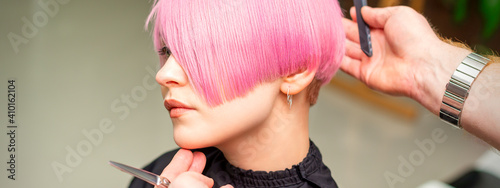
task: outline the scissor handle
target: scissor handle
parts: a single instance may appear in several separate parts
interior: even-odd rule
[[[171,183],[167,178],[159,176],[161,177],[158,178],[158,182],[156,183],[158,187],[159,186],[161,188],[168,188],[168,187],[170,184]]]

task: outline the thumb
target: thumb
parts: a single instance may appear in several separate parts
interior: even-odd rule
[[[390,18],[395,14],[396,10],[398,7],[375,8],[364,6],[361,10],[362,16],[364,20],[370,27],[377,28],[384,28],[385,25],[389,19]]]

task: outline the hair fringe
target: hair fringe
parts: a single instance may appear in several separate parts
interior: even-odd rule
[[[270,1],[264,4],[260,1],[254,0],[242,0],[236,1],[216,0],[212,1],[200,0],[155,0],[152,10],[146,21],[146,30],[150,23],[154,23],[152,34],[156,49],[161,47],[162,42],[168,47],[179,64],[184,70],[196,92],[211,106],[215,106],[246,94],[258,84],[292,74],[302,69],[316,70],[315,79],[323,85],[329,82],[339,67],[344,54],[345,35],[341,21],[342,15],[338,0],[316,0],[312,1],[296,0],[280,0]]]

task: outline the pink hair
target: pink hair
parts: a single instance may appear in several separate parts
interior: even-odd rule
[[[157,0],[146,22],[154,21],[153,39],[155,47],[159,50],[165,45],[171,50],[172,54],[186,73],[193,87],[205,100],[212,107],[246,94],[257,84],[295,73],[301,70],[317,70],[315,78],[323,84],[328,83],[338,69],[344,53],[345,34],[341,23],[342,13],[337,0],[272,0],[268,1],[252,0]]]

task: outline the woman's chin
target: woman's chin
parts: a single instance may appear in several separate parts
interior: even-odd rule
[[[186,149],[197,149],[209,147],[214,146],[209,140],[204,139],[200,139],[200,136],[188,135],[184,135],[174,134],[174,140],[179,147]]]

